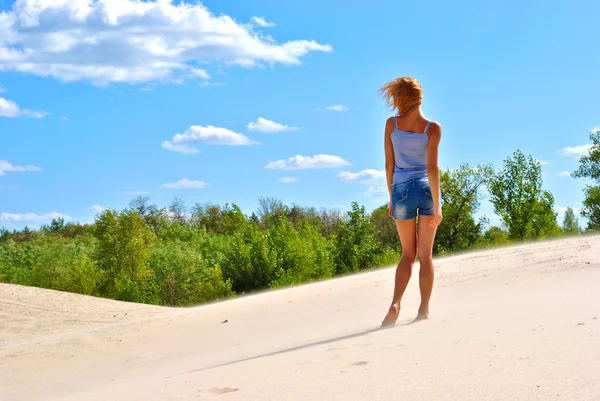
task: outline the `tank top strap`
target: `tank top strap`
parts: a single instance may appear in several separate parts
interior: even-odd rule
[[[428,134],[428,131],[431,124],[431,121],[429,121],[426,126],[424,133],[424,134]]]
[[[395,129],[398,129],[397,122],[397,117],[394,117],[394,125]]]

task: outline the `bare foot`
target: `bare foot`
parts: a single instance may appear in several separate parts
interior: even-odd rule
[[[414,322],[416,322],[424,320],[428,320],[429,316],[429,315],[428,311],[423,311],[419,310],[417,317],[414,320]]]
[[[396,322],[399,316],[400,308],[398,305],[391,305],[388,312],[382,323],[381,327],[386,327],[393,326]]]

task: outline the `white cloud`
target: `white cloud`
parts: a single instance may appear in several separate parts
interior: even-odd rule
[[[342,112],[343,111],[348,111],[349,109],[348,107],[344,105],[338,104],[339,105],[335,105],[327,106],[326,109],[330,111]]]
[[[591,133],[594,133],[600,131],[600,126],[596,126],[591,129]]]
[[[0,160],[0,176],[5,174],[7,172],[35,172],[40,171],[42,170],[38,167],[30,165],[22,166],[13,165],[10,163],[4,160]]]
[[[548,165],[551,164],[549,161],[537,159],[537,162],[542,166]]]
[[[41,222],[50,221],[54,219],[62,218],[66,220],[69,219],[69,216],[56,212],[52,212],[42,215],[38,215],[33,213],[17,214],[2,212],[4,213],[0,213],[0,221],[8,222],[12,223],[19,222]]]
[[[14,190],[18,188],[15,187],[0,185],[0,190]],[[2,175],[1,173],[0,175]]]
[[[161,187],[167,189],[198,189],[203,188],[207,185],[204,181],[190,180],[185,178],[176,182],[168,183],[163,184]]]
[[[93,213],[96,214],[100,213],[107,209],[108,208],[98,205],[92,205],[88,210]]]
[[[173,144],[172,142],[168,141],[164,141],[161,145],[162,148],[172,151],[184,154],[195,154],[200,152],[199,150],[191,146]]]
[[[559,150],[558,153],[565,156],[574,156],[579,157],[588,154],[592,146],[591,144],[586,144],[588,145],[583,145],[571,147],[566,147],[562,149]]]
[[[342,172],[337,175],[339,179],[347,181],[364,180],[370,180],[385,179],[386,175],[384,170],[367,169],[356,173],[346,172]]]
[[[165,149],[186,154],[190,154],[199,153],[199,150],[193,146],[199,144],[206,145],[216,145],[239,146],[259,144],[244,135],[235,132],[225,128],[215,127],[210,125],[206,127],[195,125],[189,128],[182,134],[179,133],[174,136],[171,141],[164,141],[161,146]]]
[[[1,97],[0,98],[0,117],[14,118],[19,117],[26,117],[38,119],[43,118],[48,114],[45,112],[33,111],[25,109],[22,109],[14,102]],[[0,56],[1,58],[1,51]]]
[[[19,117],[21,112],[19,107],[13,102],[0,97],[0,116],[5,117]]]
[[[7,91],[1,84],[0,87],[0,93],[6,93]]]
[[[265,168],[268,169],[291,170],[314,169],[337,168],[350,165],[351,164],[338,156],[322,154],[319,154],[314,156],[305,156],[297,155],[286,160],[285,159],[269,162]]]
[[[68,117],[64,116],[60,116],[59,118],[64,121],[67,122],[71,121],[70,120]]]
[[[293,183],[298,181],[298,178],[294,177],[283,177],[279,179],[280,184],[281,183]]]
[[[563,171],[559,173],[559,176],[564,177],[570,177],[571,175],[572,174],[568,171]]]
[[[387,186],[386,177],[386,173],[384,170],[366,169],[357,173],[347,172],[342,172],[337,174],[337,178],[344,181],[356,181],[368,187],[365,196],[373,197],[378,199],[383,199],[384,196],[389,196]]]
[[[50,76],[66,82],[85,80],[100,84],[115,82],[139,83],[158,80],[179,81],[184,77],[210,78],[208,72],[197,67],[213,63],[248,67],[279,63],[286,65],[301,65],[301,58],[313,51],[331,52],[332,46],[307,40],[296,40],[280,43],[253,30],[251,24],[241,24],[228,15],[215,15],[201,3],[166,0],[145,1],[133,0],[17,0],[11,9],[0,14],[0,71],[14,71],[42,76]]]
[[[268,22],[262,17],[258,17],[254,16],[256,17],[252,17],[252,21],[257,25],[261,27],[271,27],[275,26],[275,23],[269,22]]]
[[[258,131],[268,133],[276,133],[286,131],[296,130],[299,128],[284,125],[276,122],[265,119],[266,118],[259,117],[256,122],[251,122],[247,124],[247,128],[251,131]]]

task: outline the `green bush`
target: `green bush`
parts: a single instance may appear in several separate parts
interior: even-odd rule
[[[94,258],[98,266],[103,272],[103,282],[101,286],[101,293],[120,300],[136,302],[147,302],[155,300],[154,288],[149,284],[153,277],[153,273],[148,264],[153,245],[156,239],[155,234],[138,212],[128,210],[121,213],[106,210],[98,218],[94,228],[94,232],[97,242]]]
[[[336,267],[336,274],[343,274],[373,267],[379,256],[383,253],[384,249],[381,244],[376,241],[374,226],[367,216],[364,208],[353,202],[352,205],[352,210],[348,213],[349,221],[340,223],[340,230],[334,238],[334,259]]]
[[[77,263],[73,264],[72,268],[67,272],[66,276],[67,288],[64,290],[87,295],[102,295],[98,292],[100,284],[104,279],[102,270],[98,268],[88,256],[84,255]]]
[[[267,288],[271,282],[276,278],[277,273],[277,255],[275,250],[270,247],[269,240],[266,232],[260,229],[257,223],[252,222],[244,226],[244,229],[233,234],[233,239],[221,265],[224,277],[231,280],[233,288],[236,293],[242,293]]]
[[[101,280],[101,272],[92,262],[90,258],[93,252],[94,243],[90,238],[71,240],[55,236],[42,236],[30,242],[18,245],[14,241],[9,241],[0,247],[0,281],[10,283],[36,286],[44,288],[94,295]]]
[[[509,233],[501,228],[496,226],[492,226],[484,232],[483,238],[481,242],[486,245],[491,246],[505,245],[510,242]]]
[[[193,242],[183,242],[179,240],[158,243],[151,254],[149,264],[154,272],[154,281],[159,293],[159,297],[164,304],[175,306],[191,305],[227,297],[233,295],[230,281],[225,281],[218,265],[209,266],[201,254],[194,249]]]
[[[297,232],[288,221],[283,221],[271,227],[271,238],[277,251],[281,265],[279,276],[269,285],[274,288],[309,282],[320,279],[332,277],[335,272],[331,246],[325,238],[312,226],[308,222],[303,223]]]

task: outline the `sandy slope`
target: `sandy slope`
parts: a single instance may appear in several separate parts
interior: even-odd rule
[[[24,287],[0,284],[0,401],[39,400],[381,400],[600,400],[600,236],[594,236],[531,244],[440,259],[436,260],[437,276],[430,321],[410,324],[418,305],[417,274],[413,275],[398,324],[392,329],[376,330],[389,304],[392,287],[393,268],[194,308],[174,309],[136,305]]]

